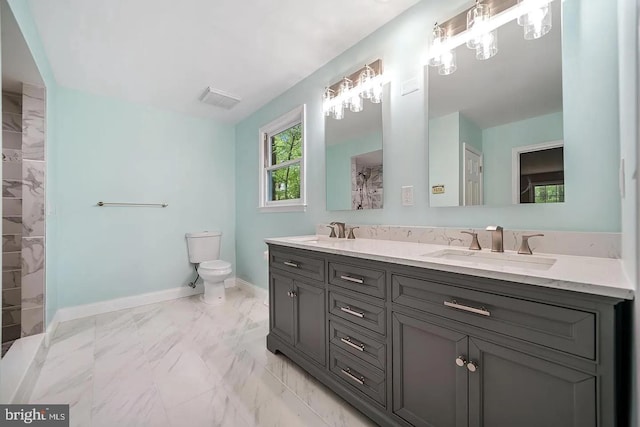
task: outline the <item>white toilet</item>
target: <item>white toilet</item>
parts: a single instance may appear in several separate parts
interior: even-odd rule
[[[221,232],[206,232],[190,233],[186,234],[190,263],[199,264],[197,269],[198,273],[204,282],[204,293],[201,297],[202,301],[208,304],[222,304],[225,300],[225,292],[224,281],[232,274],[231,263],[219,259],[220,251]]]

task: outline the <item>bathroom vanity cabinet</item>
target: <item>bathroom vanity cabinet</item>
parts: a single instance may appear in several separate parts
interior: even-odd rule
[[[625,425],[627,411],[628,343],[628,304],[622,299],[548,288],[294,248],[270,244],[270,330],[266,345],[271,352],[284,354],[380,425],[447,427],[605,427]]]

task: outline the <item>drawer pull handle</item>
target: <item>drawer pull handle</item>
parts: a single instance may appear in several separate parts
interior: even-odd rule
[[[477,308],[464,305],[458,304],[456,300],[450,301],[444,301],[445,306],[453,308],[478,314],[485,316],[490,316],[490,312],[484,307]]]
[[[339,277],[343,280],[351,282],[360,284],[364,284],[364,279],[360,278],[353,277],[346,275],[342,275]]]
[[[455,362],[458,367],[464,367],[468,363],[464,356],[461,355],[456,358]]]
[[[344,343],[362,352],[364,351],[365,345],[363,344],[357,344],[353,342],[352,342],[350,337],[345,337],[347,338],[341,338],[340,340]]]
[[[478,369],[479,367],[477,363],[473,361],[469,362],[466,365],[469,372],[475,373]]]
[[[348,306],[346,307],[340,307],[340,310],[346,313],[360,318],[364,318],[364,313],[354,311]]]
[[[283,264],[287,266],[289,266],[295,268],[299,268],[299,264],[296,263],[292,261],[284,261]]]
[[[345,369],[341,369],[341,372],[352,380],[361,385],[364,385],[364,377],[361,377],[359,378],[351,373],[350,368]]]

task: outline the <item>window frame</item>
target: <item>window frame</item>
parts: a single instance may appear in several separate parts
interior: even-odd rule
[[[306,210],[306,128],[305,124],[306,114],[306,105],[302,104],[260,128],[259,133],[259,203],[258,208],[260,212],[293,212]],[[296,199],[274,201],[268,200],[269,191],[267,187],[269,184],[268,174],[271,171],[300,163],[300,197]],[[271,137],[298,124],[301,124],[301,135],[302,139],[301,148],[301,158],[280,163],[276,165],[271,165],[270,152],[269,145]]]

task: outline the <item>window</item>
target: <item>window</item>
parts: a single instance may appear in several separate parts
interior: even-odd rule
[[[542,185],[535,185],[534,188],[535,196],[534,203],[555,203],[564,202],[564,184],[546,184]]]
[[[306,208],[305,187],[305,106],[302,105],[265,126],[260,129],[260,210],[265,212],[274,211],[302,211]]]

